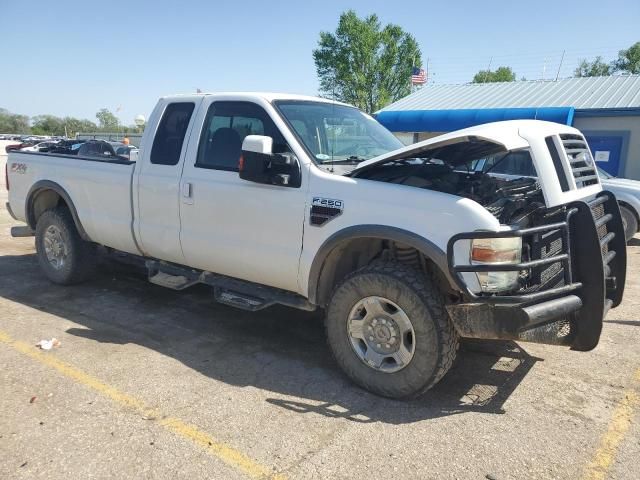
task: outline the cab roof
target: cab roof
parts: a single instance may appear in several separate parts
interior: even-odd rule
[[[297,94],[270,92],[201,92],[203,93],[179,94],[165,96],[161,97],[166,100],[191,98],[212,96],[237,100],[252,100],[261,99],[270,102],[278,100],[312,101],[317,102],[337,104],[347,106],[352,106],[345,103],[326,98]]]

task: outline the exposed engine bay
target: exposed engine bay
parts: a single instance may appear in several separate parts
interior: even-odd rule
[[[495,216],[502,224],[526,227],[537,223],[536,217],[543,214],[545,206],[542,190],[536,179],[531,177],[505,178],[484,173],[467,170],[466,164],[459,165],[455,168],[442,162],[414,158],[396,160],[359,172],[355,176],[361,178],[422,188],[464,197],[475,201],[483,206]]]

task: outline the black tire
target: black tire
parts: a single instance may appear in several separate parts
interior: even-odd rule
[[[417,397],[425,392],[439,381],[453,365],[458,346],[458,335],[444,308],[445,303],[441,293],[426,275],[406,265],[388,262],[371,264],[349,275],[335,289],[327,309],[326,326],[328,343],[338,364],[355,383],[376,394],[386,397],[400,399]],[[407,314],[415,332],[415,353],[405,367],[392,373],[377,370],[364,363],[354,350],[347,329],[348,318],[351,311],[358,302],[368,296],[381,296],[393,302]]]
[[[630,241],[638,231],[638,219],[633,211],[631,211],[627,206],[620,205],[620,211],[622,218],[625,231],[624,230],[626,243]]]
[[[94,270],[96,263],[96,249],[94,244],[82,240],[78,232],[72,217],[68,209],[63,207],[43,212],[36,223],[35,242],[38,260],[40,266],[49,280],[56,284],[67,285],[81,282],[87,278]],[[56,268],[49,259],[45,250],[45,233],[50,227],[54,227],[58,232],[66,250],[64,262],[60,267]]]

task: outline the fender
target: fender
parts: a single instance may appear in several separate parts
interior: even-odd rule
[[[328,256],[338,245],[345,241],[360,238],[372,238],[395,241],[411,246],[420,252],[436,264],[453,289],[459,290],[449,273],[446,253],[432,242],[425,238],[412,232],[395,227],[380,225],[357,225],[345,228],[333,234],[324,241],[315,256],[309,272],[308,295],[310,303],[317,304],[318,298],[319,281]]]
[[[85,231],[78,216],[77,211],[69,195],[63,187],[56,183],[48,180],[41,180],[32,185],[27,195],[25,208],[27,223],[34,231],[36,227],[36,220],[34,217],[33,205],[38,195],[44,191],[51,190],[57,193],[65,202],[69,208],[76,227],[82,239],[90,242],[91,240]]]

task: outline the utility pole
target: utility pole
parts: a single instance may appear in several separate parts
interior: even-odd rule
[[[429,76],[429,57],[427,57],[425,71],[426,78],[425,79],[425,84],[428,84]]]
[[[563,61],[565,54],[565,50],[563,50],[560,62],[555,79],[555,81],[558,81],[559,76],[563,62]]]
[[[489,80],[489,76],[491,72],[492,57],[491,56],[489,62],[485,77],[485,81],[487,81]]]

